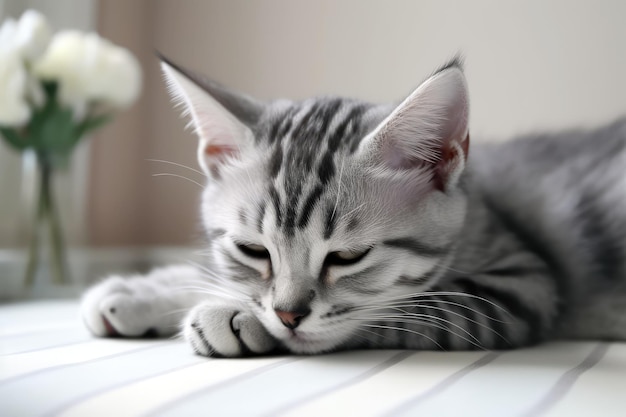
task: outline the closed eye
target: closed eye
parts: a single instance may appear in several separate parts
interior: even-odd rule
[[[338,251],[329,253],[326,257],[324,263],[329,266],[345,266],[355,264],[362,260],[366,255],[370,252],[371,248],[366,249],[361,251]]]
[[[263,246],[255,244],[246,244],[236,243],[236,247],[245,255],[252,258],[266,260],[270,260],[270,255],[268,250]]]

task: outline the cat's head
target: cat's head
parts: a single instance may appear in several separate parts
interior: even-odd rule
[[[318,98],[297,102],[283,100],[265,103],[234,92],[165,60],[162,65],[172,95],[188,113],[199,139],[198,160],[208,178],[202,201],[202,220],[209,238],[215,282],[233,282],[222,290],[246,303],[267,329],[293,352],[319,353],[349,342],[375,321],[380,308],[432,286],[446,267],[465,216],[466,199],[458,186],[468,153],[468,93],[460,62],[456,60],[438,70],[397,106],[383,106],[342,98]]]

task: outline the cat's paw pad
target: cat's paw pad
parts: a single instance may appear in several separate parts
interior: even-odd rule
[[[111,276],[88,290],[83,297],[81,303],[81,315],[86,326],[94,335],[102,337],[112,337],[116,336],[133,337],[145,336],[151,332],[153,319],[149,303],[137,296],[136,282],[117,276]]]
[[[268,353],[276,348],[277,342],[267,331],[256,317],[248,312],[242,312],[235,308],[217,306],[199,305],[191,311],[184,323],[184,336],[196,353],[206,356],[238,357],[253,354],[261,354]]]

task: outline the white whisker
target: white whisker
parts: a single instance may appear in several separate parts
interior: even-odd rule
[[[463,327],[453,322],[436,316],[421,314],[411,315],[406,316],[400,315],[390,315],[370,318],[370,320],[380,321],[385,320],[392,321],[396,323],[419,324],[438,328],[444,331],[446,331],[470,343],[475,346],[483,348],[480,344],[480,340],[473,335]],[[473,341],[454,331],[450,328],[437,322],[439,321],[454,326],[464,333],[468,335]],[[425,323],[424,320],[428,320]],[[414,319],[410,318],[414,317]]]
[[[511,323],[488,315],[484,313],[477,309],[475,309],[463,304],[445,300],[431,299],[432,300],[426,299],[422,299],[419,306],[429,307],[430,309],[431,305],[427,303],[438,303],[450,305],[465,309],[488,319],[497,322],[505,324],[511,324]],[[464,316],[463,317],[469,320],[471,320]],[[448,311],[453,311],[451,310],[445,310]]]
[[[422,299],[414,303],[400,302],[396,302],[382,305],[364,306],[353,309],[356,311],[372,311],[396,308],[432,308],[449,312],[464,318],[465,319],[480,324],[482,323],[478,322],[450,309],[445,309],[439,308],[428,303],[438,303],[451,305],[471,311],[489,320],[505,324],[512,324],[511,322],[505,321],[488,315],[478,310],[462,304],[448,301],[435,299],[431,300],[426,299]]]
[[[165,312],[162,313],[162,316],[167,316],[171,315],[184,313],[190,310],[189,306],[185,308],[183,308],[172,310]]]
[[[200,171],[185,165],[171,161],[156,159],[147,159],[147,161],[156,162],[166,163],[169,164],[184,168],[199,174],[203,176],[204,177],[208,177],[204,173]]]
[[[235,300],[240,301],[240,298],[226,292],[213,289],[213,288],[200,287],[190,286],[181,287],[181,290],[203,294],[215,296],[219,298],[226,298]]]
[[[404,301],[407,302],[413,299],[422,299],[427,297],[440,296],[452,296],[465,297],[479,300],[491,305],[497,308],[505,313],[510,316],[510,312],[501,306],[486,298],[467,293],[448,291],[434,291],[432,292],[420,292],[408,294],[401,295],[396,297],[384,298],[378,301],[378,302],[387,304],[395,301],[400,302]]]
[[[203,286],[207,289],[213,289],[227,293],[233,298],[239,297],[242,301],[250,299],[250,295],[246,292],[246,288],[239,284],[231,280],[226,279],[208,268],[194,261],[189,261],[188,263],[198,269],[208,280],[197,281],[196,283]]]
[[[176,174],[168,173],[159,173],[155,174],[152,174],[153,177],[166,176],[176,177],[179,178],[184,179],[190,182],[195,184],[201,188],[204,189],[204,186],[198,182],[184,176]]]
[[[361,326],[384,329],[394,330],[399,331],[403,331],[421,336],[431,341],[432,342],[442,350],[445,350],[442,346],[433,339],[430,337],[420,332],[415,331],[410,329],[401,328],[392,326],[381,325],[369,324],[361,324]]]
[[[339,175],[338,180],[338,186],[336,199],[331,216],[331,218],[334,218],[338,204],[340,198],[342,181],[342,176],[344,167],[345,159],[345,153],[342,157],[342,161]]]
[[[368,337],[365,335],[360,334],[356,333],[353,333],[352,335],[360,338],[366,341],[367,342],[372,342],[372,340]],[[367,331],[373,334],[377,334],[374,332],[370,331],[366,329],[356,329],[358,333],[358,331]]]
[[[364,205],[365,207],[365,203],[362,203],[354,209],[344,214],[343,213],[343,217],[347,217],[356,211],[360,210]]]

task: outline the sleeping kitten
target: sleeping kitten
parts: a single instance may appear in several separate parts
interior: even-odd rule
[[[163,58],[162,67],[173,98],[189,113],[199,139],[198,160],[208,179],[202,198],[201,214],[208,239],[206,265],[160,268],[145,276],[108,278],[85,293],[81,312],[88,327],[97,336],[140,336],[149,331],[172,336],[183,318],[182,332],[197,354],[229,357],[283,351],[310,354],[357,348],[456,349],[503,349],[523,346],[558,337],[626,339],[626,119],[594,131],[528,137],[505,143],[469,147],[468,94],[461,64],[457,58],[438,70],[396,107],[334,97],[265,103],[234,93]]]

